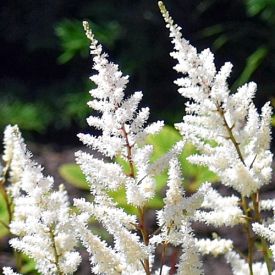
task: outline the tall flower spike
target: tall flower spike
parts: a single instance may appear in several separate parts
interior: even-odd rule
[[[163,122],[158,122],[145,126],[149,116],[149,108],[137,109],[142,97],[142,92],[136,92],[126,99],[124,91],[128,82],[128,76],[123,76],[117,65],[108,61],[108,56],[102,51],[102,47],[94,37],[87,22],[83,22],[87,37],[91,40],[91,53],[94,63],[93,67],[97,73],[90,78],[98,86],[90,92],[93,99],[87,104],[99,113],[99,117],[92,115],[86,120],[90,126],[101,131],[101,135],[78,134],[81,141],[106,157],[112,159],[119,156],[128,163],[130,170],[129,174],[125,174],[124,169],[117,163],[99,159],[90,154],[82,152],[76,152],[76,160],[91,185],[91,191],[94,196],[94,202],[90,203],[82,200],[75,200],[76,207],[83,213],[95,217],[114,238],[114,248],[108,248],[114,260],[118,258],[121,262],[120,266],[122,274],[126,274],[131,266],[131,272],[144,272],[141,262],[150,257],[147,248],[133,230],[138,230],[133,224],[137,224],[136,217],[127,216],[122,209],[118,208],[108,194],[108,190],[116,190],[121,187],[126,189],[128,203],[132,204],[141,209],[149,199],[155,195],[155,182],[154,178],[157,168],[152,170],[150,160],[152,152],[152,147],[143,145],[147,135],[159,132],[163,126]],[[99,255],[91,245],[89,249],[93,266],[102,266]],[[109,274],[110,270],[102,272]],[[116,216],[116,222],[112,219]],[[87,242],[83,240],[87,247]],[[101,244],[103,250],[104,245]]]
[[[91,115],[87,120],[89,125],[101,131],[101,135],[97,136],[93,136],[89,134],[79,134],[78,136],[83,143],[91,147],[107,157],[113,158],[119,156],[125,159],[130,166],[130,175],[123,175],[123,169],[117,164],[112,164],[99,160],[88,154],[80,152],[76,153],[77,162],[81,167],[87,178],[92,183],[92,193],[110,189],[114,190],[121,186],[126,186],[128,202],[140,207],[144,205],[146,201],[154,196],[155,188],[155,183],[151,171],[151,165],[149,161],[152,151],[148,146],[144,147],[140,146],[149,134],[153,134],[159,132],[163,126],[163,122],[159,121],[145,127],[149,114],[149,108],[143,108],[138,111],[138,106],[142,98],[142,92],[136,92],[128,98],[125,98],[124,91],[128,82],[128,76],[123,76],[117,65],[108,61],[107,54],[103,53],[102,47],[94,37],[87,22],[83,22],[87,37],[91,40],[91,53],[93,57],[94,64],[93,68],[98,72],[90,78],[98,87],[90,91],[93,100],[87,103],[90,107],[99,112],[102,116],[95,116]]]
[[[187,223],[188,224],[183,224],[182,229],[182,254],[180,257],[177,271],[176,275],[190,275],[188,274],[196,275],[200,275],[204,274],[202,266],[202,263],[200,259],[198,250],[196,247],[195,239],[192,232],[190,225]]]
[[[260,117],[252,101],[256,90],[256,84],[252,82],[244,85],[238,89],[236,93],[231,94],[227,82],[232,66],[229,62],[225,63],[217,73],[213,55],[208,48],[200,53],[181,36],[181,28],[175,24],[162,3],[160,3],[160,8],[174,45],[174,51],[170,55],[179,62],[174,69],[183,75],[174,82],[179,86],[179,93],[189,100],[186,104],[187,115],[183,118],[183,122],[176,125],[185,139],[189,140],[201,151],[203,155],[194,155],[188,158],[192,163],[207,166],[221,178],[223,184],[232,187],[244,196],[249,196],[254,193],[264,185],[269,183],[271,176],[271,169],[272,155],[269,149],[271,108],[269,103],[265,103]]]
[[[125,263],[121,259],[120,255],[114,251],[111,247],[108,246],[106,242],[101,240],[98,236],[94,235],[90,230],[87,225],[90,215],[86,213],[82,213],[84,214],[79,215],[77,220],[78,224],[76,228],[80,239],[87,250],[89,254],[90,258],[91,265],[91,269],[94,274],[102,274],[119,275],[123,269]]]
[[[169,179],[167,185],[168,187],[164,201],[165,204],[162,210],[158,211],[157,216],[159,225],[162,228],[161,233],[163,241],[165,241],[177,246],[182,243],[182,225],[183,221],[187,222],[191,221],[196,210],[201,207],[204,199],[204,194],[210,186],[206,184],[202,186],[195,195],[188,197],[184,197],[185,193],[182,187],[182,179],[179,161],[174,158],[169,163]]]
[[[17,197],[20,193],[20,188],[22,173],[28,160],[31,156],[31,153],[27,151],[26,146],[24,143],[21,133],[17,125],[12,126],[8,125],[4,132],[4,137],[3,141],[4,145],[4,150],[2,158],[5,164],[4,170],[6,169],[5,173],[8,171],[10,185],[7,188],[9,192],[13,198]]]
[[[62,186],[58,191],[52,190],[53,180],[51,177],[45,177],[42,173],[42,168],[35,163],[30,157],[31,153],[28,153],[20,132],[17,126],[8,126],[6,136],[10,136],[11,139],[9,144],[6,148],[5,155],[10,157],[10,171],[13,171],[12,178],[12,184],[16,184],[16,197],[12,191],[14,207],[13,219],[10,225],[10,230],[12,234],[16,236],[10,240],[11,246],[17,250],[22,252],[34,259],[37,269],[42,274],[71,274],[76,270],[81,260],[79,253],[74,249],[77,243],[72,223],[73,219],[69,212],[70,210],[67,195]],[[7,154],[10,150],[11,154]]]
[[[188,274],[202,274],[202,265],[199,257],[199,253],[196,245],[196,241],[193,235],[191,224],[195,211],[201,206],[204,198],[204,194],[210,186],[207,184],[203,185],[195,194],[190,197],[185,197],[183,188],[182,187],[182,180],[179,161],[175,158],[169,162],[169,173],[168,188],[165,199],[164,198],[165,205],[163,209],[159,211],[157,216],[159,225],[161,227],[161,231],[160,235],[155,237],[156,242],[161,242],[165,244],[171,244],[175,246],[182,246],[182,253],[178,267],[177,274],[187,275]],[[152,241],[154,241],[154,237]]]

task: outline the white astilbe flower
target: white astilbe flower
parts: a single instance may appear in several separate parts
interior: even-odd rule
[[[148,256],[148,250],[140,241],[136,233],[132,233],[129,229],[134,229],[134,225],[137,224],[135,216],[125,214],[125,212],[118,208],[107,207],[103,204],[94,204],[87,202],[82,199],[78,199],[80,200],[75,200],[75,206],[83,212],[81,213],[86,213],[90,216],[95,217],[106,229],[114,238],[115,248],[114,246],[115,251],[119,252],[124,258],[125,263],[129,265],[136,266],[140,266],[140,261]]]
[[[122,226],[115,219],[115,222],[112,213],[107,213],[103,210],[101,211],[99,206],[94,212],[86,203],[86,207],[81,201],[77,201],[76,205],[82,204],[81,208],[85,208],[89,212],[85,212],[79,216],[77,229],[79,234],[79,238],[81,239],[89,254],[92,266],[92,271],[96,274],[122,274],[126,275],[131,274],[144,274],[144,270],[140,261],[147,256],[145,247],[139,243],[137,236],[132,233]],[[87,226],[87,221],[90,216],[91,210],[93,213],[106,215],[106,217],[102,216],[101,221],[107,229],[109,233],[114,235],[115,241],[115,245],[113,249],[89,230]]]
[[[90,78],[98,86],[90,92],[94,99],[87,104],[92,108],[98,112],[99,116],[90,116],[87,120],[89,125],[101,131],[101,135],[95,136],[88,134],[78,134],[80,140],[86,145],[96,150],[107,157],[113,158],[119,156],[127,162],[130,166],[130,171],[129,175],[123,174],[123,169],[117,164],[110,164],[97,159],[93,156],[86,153],[78,152],[76,155],[76,159],[91,185],[93,195],[94,194],[110,189],[116,189],[119,187],[126,187],[127,199],[128,203],[141,208],[145,205],[148,200],[154,197],[155,193],[155,182],[154,177],[165,169],[170,159],[181,152],[183,141],[177,144],[161,159],[152,164],[150,160],[153,151],[153,147],[144,144],[148,135],[159,133],[163,126],[163,122],[159,121],[146,126],[149,115],[149,108],[143,108],[138,111],[138,106],[142,98],[142,92],[136,92],[128,98],[125,97],[124,91],[128,82],[128,76],[123,76],[116,65],[108,61],[108,56],[102,51],[102,47],[94,37],[89,27],[87,22],[83,22],[87,37],[91,40],[91,53],[93,57],[94,64],[93,68],[98,72]]]
[[[106,221],[110,221],[114,216],[118,222],[122,225],[129,229],[133,229],[135,224],[137,223],[136,216],[127,214],[120,208],[118,208],[113,205],[111,206],[104,203],[91,203],[82,198],[83,199],[74,199],[74,205],[81,211],[95,217],[104,223]]]
[[[178,141],[165,155],[161,157],[149,166],[148,170],[150,175],[156,175],[160,173],[165,169],[168,167],[169,161],[175,157],[176,156],[180,155],[184,147],[185,143],[184,141]]]
[[[275,261],[275,222],[273,217],[273,223],[272,223],[269,225],[265,225],[257,223],[253,223],[252,226],[254,232],[259,236],[269,241],[271,244],[269,248],[271,249],[273,258]]]
[[[247,263],[244,259],[241,259],[239,255],[237,253],[233,251],[229,251],[225,256],[227,261],[231,266],[233,274],[234,275],[248,275],[250,274],[249,267]],[[269,274],[265,263],[259,262],[255,263],[254,262],[252,266],[253,272],[253,274],[266,275],[268,275]],[[273,272],[272,275],[274,274]]]
[[[9,267],[3,267],[3,275],[20,275],[20,274],[15,272]]]
[[[221,239],[216,239],[212,240],[208,239],[195,239],[195,243],[198,250],[202,255],[206,255],[211,254],[216,257],[216,256],[227,253],[227,252],[231,251],[233,247],[233,243],[231,240]]]
[[[162,13],[174,45],[174,51],[170,55],[178,61],[175,70],[184,76],[175,82],[179,87],[179,93],[189,100],[186,104],[187,115],[183,118],[183,122],[175,125],[187,141],[188,139],[201,151],[202,155],[192,155],[188,160],[193,163],[207,166],[221,178],[223,184],[232,187],[244,196],[249,196],[257,191],[262,186],[269,183],[271,176],[271,169],[272,155],[269,150],[270,140],[270,129],[271,107],[269,103],[264,104],[260,116],[252,102],[256,89],[256,83],[246,84],[238,89],[236,93],[230,94],[227,81],[231,71],[232,65],[226,62],[217,73],[213,55],[208,48],[200,53],[181,36],[181,28],[175,24],[164,6],[160,4]]]
[[[96,188],[101,189],[114,190],[126,182],[126,178],[127,178],[122,169],[118,164],[114,163],[107,163],[102,160],[95,158],[90,154],[80,151],[76,153],[76,160],[80,165],[81,169],[85,175],[87,180],[92,184],[92,189]]]
[[[144,125],[148,119],[149,109],[145,108],[137,112],[138,106],[142,98],[142,92],[136,92],[130,97],[125,99],[124,91],[128,82],[128,76],[123,76],[119,70],[117,65],[108,61],[107,54],[102,52],[102,47],[94,37],[90,30],[87,22],[83,22],[87,37],[91,40],[91,54],[93,55],[94,69],[99,73],[92,76],[91,80],[98,86],[90,92],[94,99],[88,103],[90,107],[102,114],[101,117],[95,116],[90,116],[87,120],[89,125],[102,131],[102,135],[98,137],[87,135],[79,134],[80,139],[86,144],[99,151],[105,155],[112,158],[122,152],[126,142],[126,135],[130,146],[134,146],[137,140],[137,135],[140,142],[140,136],[143,131]],[[151,129],[147,128],[147,132],[144,138],[150,133],[158,133],[161,129],[164,123],[160,122],[155,125],[151,125]]]
[[[20,192],[20,179],[26,163],[27,159],[31,157],[31,153],[27,151],[26,146],[23,141],[21,133],[17,125],[13,126],[9,125],[5,128],[3,141],[4,145],[4,150],[2,158],[6,165],[4,173],[7,173],[7,169],[8,171],[10,185],[7,188],[13,198],[17,197]],[[26,154],[27,158],[24,157]]]
[[[192,233],[191,223],[190,222],[194,213],[201,205],[203,201],[203,195],[209,187],[207,184],[202,186],[192,197],[184,197],[184,191],[182,187],[182,178],[180,169],[180,165],[177,159],[173,158],[169,164],[169,172],[168,189],[164,200],[165,204],[164,208],[157,213],[158,224],[161,228],[161,232],[160,235],[152,238],[151,243],[169,243],[176,246],[180,245],[182,248],[182,253],[178,267],[177,274],[202,274],[202,265],[200,261],[198,251],[195,245],[195,240]]]
[[[123,259],[115,250],[108,246],[106,242],[101,240],[98,236],[94,235],[88,228],[87,223],[88,218],[89,220],[89,215],[84,213],[79,216],[77,221],[78,225],[76,228],[80,238],[84,246],[87,250],[89,254],[91,263],[91,268],[93,273],[98,274],[102,274],[119,275],[125,265],[123,262]]]
[[[180,245],[182,242],[182,225],[183,221],[187,222],[192,219],[195,212],[201,205],[204,199],[204,194],[210,186],[207,184],[202,186],[195,194],[190,197],[185,197],[184,195],[185,193],[182,187],[182,177],[178,160],[174,158],[170,161],[169,166],[169,179],[167,184],[168,188],[164,201],[165,205],[164,208],[157,213],[158,223],[161,228],[161,232],[162,240],[170,243],[174,245]]]
[[[14,127],[15,132],[17,136],[13,140],[13,144],[9,144],[13,150],[20,148],[20,152],[13,152],[11,156],[10,165],[10,170],[14,171],[20,167],[21,171],[17,176],[17,195],[13,198],[14,210],[10,227],[11,233],[18,237],[11,238],[10,243],[13,248],[26,254],[35,260],[36,266],[38,270],[42,274],[71,274],[76,270],[81,260],[79,253],[73,250],[77,243],[72,224],[73,217],[70,214],[69,204],[67,195],[62,185],[58,191],[52,191],[53,178],[43,176],[41,167],[36,164],[30,157],[30,153],[28,153],[18,128]],[[13,162],[13,158],[20,154],[20,158]]]
[[[202,267],[202,263],[199,256],[199,252],[196,246],[195,239],[192,233],[191,228],[189,224],[183,224],[181,232],[182,232],[182,254],[180,257],[176,275],[199,275],[204,274]]]
[[[149,108],[137,109],[142,97],[142,92],[136,92],[126,99],[124,91],[128,82],[128,76],[123,76],[116,65],[108,61],[107,54],[103,53],[102,47],[94,37],[86,21],[84,27],[87,36],[91,41],[91,52],[94,63],[94,69],[98,72],[90,78],[98,86],[89,93],[94,99],[87,104],[99,113],[99,116],[91,116],[86,120],[90,126],[100,130],[100,135],[96,136],[88,134],[78,134],[80,140],[86,145],[99,152],[104,156],[112,159],[118,156],[127,163],[130,169],[129,174],[125,174],[124,168],[117,163],[108,163],[104,160],[99,160],[92,155],[81,151],[76,153],[76,159],[90,184],[91,192],[94,196],[94,202],[90,203],[83,200],[75,200],[75,205],[82,214],[86,214],[97,219],[114,238],[114,246],[113,251],[125,265],[120,269],[125,273],[144,272],[143,262],[148,261],[151,256],[148,246],[141,242],[140,237],[133,231],[137,229],[138,224],[135,217],[127,215],[123,209],[118,208],[115,202],[109,195],[108,191],[121,188],[126,190],[127,203],[134,205],[137,209],[141,210],[149,199],[153,198],[155,194],[155,184],[154,175],[161,169],[151,169],[152,164],[150,160],[153,150],[152,146],[145,145],[145,140],[148,135],[158,133],[164,125],[161,121],[145,126],[149,116]],[[91,259],[93,266],[101,266],[99,257],[94,255],[96,248],[90,243]],[[106,270],[101,272],[109,274]],[[180,152],[173,147],[174,151]]]
[[[275,199],[268,199],[264,200],[261,200],[260,203],[260,209],[263,210],[271,210],[275,209]]]
[[[196,212],[193,219],[210,225],[219,226],[233,226],[240,223],[244,222],[243,213],[239,205],[239,198],[233,195],[229,197],[229,196],[225,197],[221,196],[217,191],[210,187],[205,194],[203,203],[201,204],[202,208]]]

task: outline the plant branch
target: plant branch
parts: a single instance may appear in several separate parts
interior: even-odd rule
[[[130,171],[129,176],[133,178],[135,178],[135,174],[134,165],[132,157],[132,145],[130,145],[128,134],[125,128],[124,124],[121,128],[122,134],[125,139],[126,146],[127,150],[127,156],[126,156],[130,167]],[[145,220],[145,214],[144,207],[140,208],[141,207],[138,207],[139,219],[139,223],[138,228],[142,236],[144,244],[147,246],[149,245],[149,235],[146,227]],[[143,267],[145,271],[146,275],[150,275],[151,274],[150,269],[149,258],[145,258],[142,262]]]
[[[51,240],[54,253],[54,264],[56,265],[57,271],[57,275],[63,275],[65,274],[61,271],[59,263],[59,259],[60,255],[58,253],[56,245],[55,240],[54,230],[53,227],[50,227],[50,232],[49,230],[50,236],[50,238]]]

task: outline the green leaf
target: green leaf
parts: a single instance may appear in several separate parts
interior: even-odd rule
[[[81,170],[78,164],[68,163],[67,164],[63,164],[63,165],[59,167],[59,174],[70,184],[80,189],[89,190],[90,188],[88,183],[86,180],[85,176]]]
[[[165,126],[158,135],[149,135],[146,141],[154,146],[154,151],[152,157],[152,161],[156,160],[169,151],[175,143],[179,141],[181,138],[180,134],[173,128],[169,126]]]
[[[5,201],[3,196],[1,192],[0,195],[0,218],[1,222],[3,222],[8,225],[9,224],[8,220],[8,213]],[[1,223],[0,224],[0,238],[7,236],[9,233],[8,229]]]
[[[36,265],[35,261],[27,256],[27,255],[20,253],[20,257],[22,257],[22,262],[23,262],[22,266],[20,270],[21,273],[26,275],[30,274],[34,275],[39,274],[36,270]]]
[[[125,188],[122,187],[115,191],[109,191],[108,194],[118,205],[118,207],[120,207],[125,210],[128,214],[137,215],[138,215],[138,213],[137,208],[132,205],[130,205],[127,203],[126,192]],[[161,209],[163,206],[163,198],[159,195],[157,194],[156,196],[147,202],[146,207],[150,209]]]
[[[213,44],[213,48],[215,48],[217,50],[223,47],[230,39],[227,34],[223,34],[219,35],[214,41]]]
[[[132,214],[137,215],[138,213],[137,208],[133,207],[135,206],[130,205],[127,203],[126,192],[125,188],[122,187],[115,191],[109,191],[108,194],[111,198],[113,198],[116,203],[117,203],[119,207],[123,208],[128,214]]]
[[[214,182],[218,180],[218,177],[213,173],[209,171],[206,167],[194,165],[188,162],[187,157],[193,154],[197,154],[198,152],[192,144],[186,144],[184,148],[182,153],[179,158],[181,164],[183,176],[183,184],[186,190],[190,192],[194,192],[199,188],[202,183],[207,181]],[[158,135],[150,135],[146,141],[154,146],[154,151],[152,157],[152,161],[155,161],[169,151],[175,143],[179,141],[181,138],[180,134],[173,128],[166,125]],[[159,193],[166,185],[168,177],[166,171],[156,177],[157,185],[157,192]]]
[[[224,32],[224,26],[221,24],[215,24],[217,25],[213,25],[209,27],[204,28],[200,33],[201,36],[204,37],[210,37]]]
[[[123,170],[126,175],[130,174],[130,167],[129,162],[128,162],[120,157],[116,157],[115,162],[119,164],[123,169]]]
[[[164,204],[163,199],[159,194],[156,194],[151,200],[150,199],[146,205],[147,208],[152,209],[159,209],[163,208]]]
[[[182,168],[183,178],[183,182],[184,186],[187,191],[192,192],[196,191],[201,185],[203,183],[207,181],[208,182],[214,182],[218,181],[218,176],[217,176],[206,167],[195,165],[190,163],[187,159],[190,156],[194,154],[198,154],[199,153],[192,144],[188,143],[187,143],[184,148],[183,152],[180,156],[180,160]]]
[[[56,34],[59,38],[61,46],[63,52],[58,58],[58,62],[62,64],[69,62],[72,59],[78,54],[82,56],[87,56],[89,47],[89,41],[86,37],[81,21],[66,19],[60,22],[59,22],[55,29]],[[120,35],[121,31],[120,25],[116,22],[111,21],[106,23],[103,25],[98,25],[94,23],[90,24],[93,32],[99,41],[104,45],[111,47]]]
[[[39,132],[43,132],[47,126],[48,118],[47,110],[44,105],[37,102],[36,104],[32,103],[21,102],[17,99],[10,100],[6,99],[0,102],[1,115],[1,119],[0,126],[4,127],[2,126],[9,124],[17,124],[22,129],[29,130],[33,130]]]
[[[81,21],[64,19],[66,20],[61,21],[55,28],[56,35],[59,37],[63,51],[63,52],[58,58],[58,62],[62,64],[66,63],[72,59],[75,55],[79,53],[82,55],[88,55],[88,48],[89,42],[85,35],[85,33],[83,30],[82,23]]]
[[[183,176],[184,177],[183,184],[186,190],[192,192],[196,191],[203,182],[208,181],[214,182],[218,180],[217,176],[204,167],[190,164],[186,159],[189,156],[193,154],[198,153],[191,144],[186,144],[182,153],[179,158],[182,166]],[[180,134],[173,128],[166,125],[158,135],[150,135],[147,139],[148,144],[153,144],[154,150],[151,159],[152,163],[168,152],[181,138]],[[75,186],[82,189],[88,190],[89,186],[79,166],[75,164],[64,164],[59,168],[59,172],[66,181]],[[147,202],[146,207],[152,209],[160,209],[163,205],[163,198],[162,194],[168,180],[167,171],[165,171],[160,175],[156,176],[156,196]],[[126,192],[125,188],[123,186],[117,190],[108,192],[108,195],[122,208],[129,214],[138,214],[135,207],[127,203]],[[130,170],[129,163],[122,158],[116,157],[116,162],[120,164],[126,174],[129,174]]]
[[[235,82],[232,86],[232,90],[235,90],[240,86],[247,82],[255,71],[256,71],[261,64],[263,60],[264,60],[268,53],[268,51],[267,47],[263,46],[261,46],[247,58],[246,64],[244,69],[240,76]]]

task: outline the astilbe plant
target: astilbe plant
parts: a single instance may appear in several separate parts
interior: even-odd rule
[[[143,94],[137,91],[127,98],[124,91],[129,78],[121,73],[117,65],[111,63],[85,21],[84,28],[90,41],[95,73],[90,79],[98,86],[91,91],[92,100],[88,104],[99,116],[91,116],[87,119],[89,126],[101,131],[101,135],[79,134],[80,140],[103,157],[80,151],[76,153],[76,160],[89,182],[92,202],[83,198],[75,199],[73,204],[75,211],[71,209],[66,192],[61,185],[58,191],[53,189],[53,178],[42,175],[42,168],[31,159],[17,126],[8,126],[5,131],[1,191],[7,207],[8,223],[0,221],[11,233],[10,245],[16,252],[25,254],[34,260],[38,271],[42,274],[73,274],[82,260],[77,249],[80,241],[89,254],[91,270],[94,274],[177,274],[188,275],[203,274],[202,255],[211,254],[215,256],[223,254],[232,268],[233,274],[273,274],[271,253],[275,256],[275,221],[262,219],[262,211],[274,210],[275,200],[260,200],[259,190],[262,186],[268,184],[271,178],[270,126],[271,110],[269,103],[265,104],[260,115],[252,102],[256,89],[256,83],[245,84],[234,93],[230,92],[227,82],[232,67],[231,63],[225,63],[218,72],[215,66],[213,55],[208,48],[200,53],[182,37],[180,27],[175,24],[161,1],[160,9],[169,30],[175,50],[170,55],[178,61],[174,69],[182,75],[176,81],[181,95],[187,98],[186,113],[182,122],[175,125],[182,135],[182,140],[174,145],[169,152],[155,162],[150,161],[154,147],[145,142],[148,135],[157,134],[164,125],[161,121],[146,125],[149,115],[149,108],[138,108]],[[206,166],[218,175],[222,184],[235,190],[235,195],[224,197],[208,183],[203,184],[193,195],[187,197],[183,188],[181,168],[178,158],[186,142],[191,142],[201,153],[192,155],[187,159],[193,164]],[[247,239],[247,253],[245,257],[237,252],[232,241],[217,236],[212,239],[198,239],[192,229],[193,221],[216,227],[242,225]],[[147,204],[156,194],[156,176],[168,168],[167,188],[163,208],[154,212],[158,228],[154,233],[146,222]],[[129,214],[110,196],[110,192],[125,188],[127,203],[135,208],[137,214]],[[90,229],[90,218],[96,219],[112,237],[114,243],[108,243]],[[172,247],[182,252],[175,267],[166,265],[166,250]],[[260,243],[263,262],[253,262],[257,239]],[[119,156],[128,166],[128,172],[117,161]],[[2,272],[7,275],[16,273],[6,266]],[[156,253],[158,247],[162,253]]]

